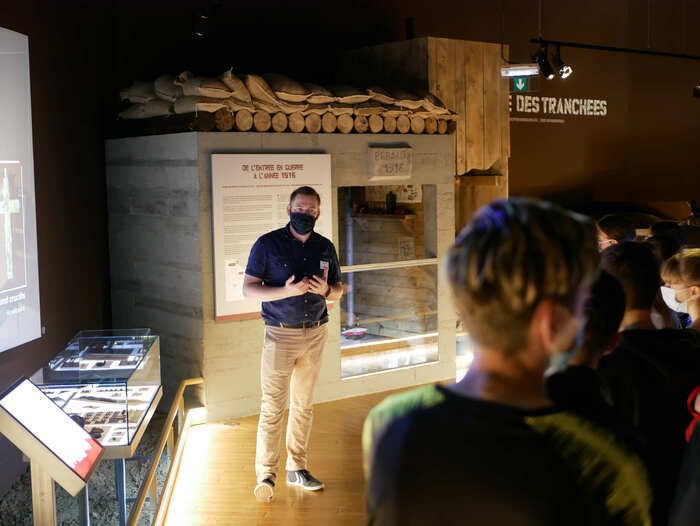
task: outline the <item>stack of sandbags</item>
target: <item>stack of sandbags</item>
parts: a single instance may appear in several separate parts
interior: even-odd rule
[[[400,88],[388,90],[377,86],[361,89],[346,85],[322,86],[310,83],[303,84],[279,73],[249,74],[238,77],[229,69],[218,78],[194,77],[189,71],[176,76],[162,75],[154,83],[138,82],[121,92],[122,99],[130,101],[133,105],[119,114],[122,119],[134,119],[175,114],[206,112],[215,114],[217,130],[237,130],[310,132],[373,133],[447,133],[448,122],[455,119],[455,115],[436,97],[429,93],[412,93]]]

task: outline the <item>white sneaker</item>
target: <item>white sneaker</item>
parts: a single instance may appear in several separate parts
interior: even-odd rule
[[[275,484],[274,480],[270,478],[267,478],[259,482],[258,482],[254,489],[254,494],[257,501],[262,502],[271,502],[274,494],[274,488]]]

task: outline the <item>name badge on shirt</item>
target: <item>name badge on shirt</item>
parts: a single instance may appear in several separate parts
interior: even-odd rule
[[[323,279],[327,281],[328,277],[329,269],[329,262],[327,261],[321,260],[320,263],[320,268],[323,272]]]

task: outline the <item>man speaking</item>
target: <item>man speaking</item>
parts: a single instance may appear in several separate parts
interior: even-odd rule
[[[311,491],[321,490],[325,486],[307,470],[307,447],[311,429],[313,413],[312,399],[320,368],[321,356],[327,337],[327,300],[339,300],[343,291],[336,251],[331,241],[312,230],[320,214],[320,196],[312,187],[304,186],[292,191],[287,211],[291,221],[284,227],[261,236],[255,243],[250,253],[243,285],[243,295],[262,300],[262,316],[265,323],[265,333],[261,364],[262,401],[257,435],[256,462],[257,483],[253,493],[259,501],[269,502],[273,497],[280,452],[283,416],[289,402],[289,414],[286,438],[287,456],[287,484]]]

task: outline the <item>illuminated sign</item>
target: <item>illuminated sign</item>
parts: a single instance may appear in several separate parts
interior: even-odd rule
[[[0,398],[0,406],[6,414],[0,411],[0,430],[21,450],[33,461],[46,459],[46,449],[67,468],[84,482],[88,480],[103,452],[103,447],[65,413],[29,380],[24,379]],[[61,472],[60,465],[54,462],[53,466],[45,467],[52,477],[69,491],[76,485],[76,481],[66,481],[66,474]],[[7,414],[11,419],[4,418]]]

